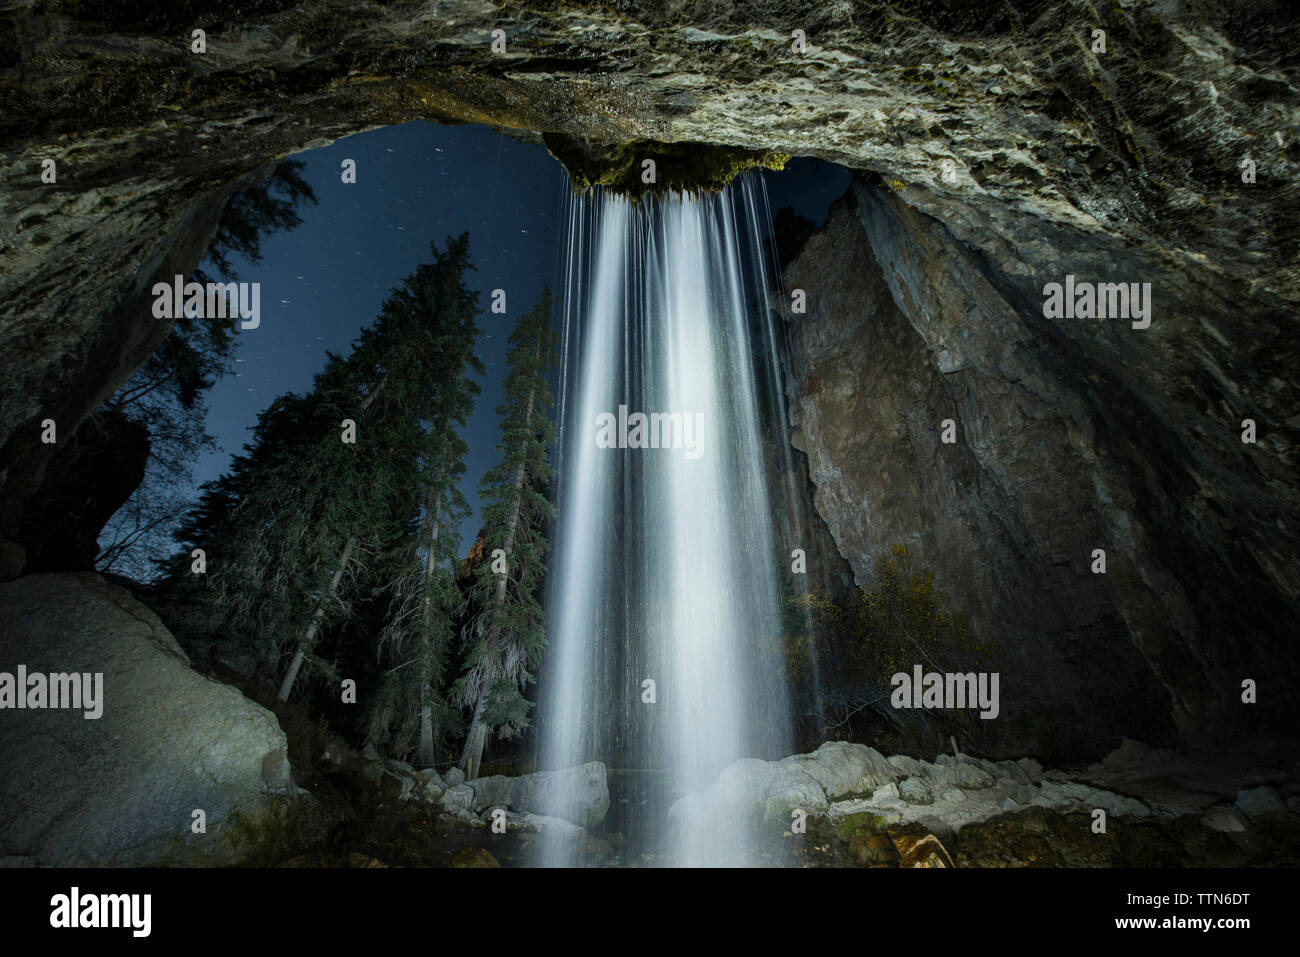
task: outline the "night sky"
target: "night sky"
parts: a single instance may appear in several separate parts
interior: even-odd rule
[[[482,334],[476,351],[487,367],[476,408],[465,434],[470,449],[463,492],[476,513],[478,481],[497,460],[498,418],[507,344],[515,319],[535,303],[544,285],[558,293],[561,274],[560,246],[569,187],[562,168],[541,145],[522,143],[482,126],[445,127],[415,122],[352,136],[327,147],[297,155],[320,203],[299,206],[302,223],[296,230],[264,237],[260,264],[232,257],[237,280],[261,283],[261,326],[238,333],[234,370],[210,390],[207,429],[216,439],[221,451],[202,455],[195,469],[196,484],[218,477],[249,438],[258,414],[280,393],[307,391],[328,350],[345,356],[362,327],[373,321],[388,293],[420,264],[430,260],[430,241],[442,248],[448,236],[470,232],[470,255],[476,267],[467,280],[480,294]],[[817,160],[793,160],[782,173],[765,173],[772,212],[788,205],[819,224],[825,220],[827,206],[848,188],[849,171]],[[494,315],[488,308],[493,288],[506,289],[508,313]],[[465,552],[479,526],[475,515],[462,525],[460,554]],[[357,161],[357,183],[341,183],[341,164],[346,157]]]

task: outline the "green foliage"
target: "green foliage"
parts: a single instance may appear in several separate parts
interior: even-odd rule
[[[496,410],[502,418],[501,462],[485,474],[481,487],[485,547],[489,554],[498,549],[505,553],[506,574],[498,574],[499,563],[485,560],[474,572],[469,601],[475,612],[465,629],[467,652],[463,674],[454,688],[455,701],[474,710],[467,752],[477,768],[477,753],[488,730],[508,739],[528,726],[530,705],[523,695],[545,646],[544,619],[538,593],[545,573],[549,526],[554,513],[548,490],[552,475],[548,452],[555,438],[550,413],[553,400],[547,377],[556,362],[557,336],[551,328],[552,300],[545,290],[541,302],[520,318],[510,340],[504,403]]]
[[[855,714],[869,709],[895,723],[904,719],[889,706],[890,679],[897,672],[910,672],[915,664],[945,673],[979,670],[992,653],[975,639],[965,613],[951,609],[929,570],[917,568],[906,547],[896,543],[877,557],[872,580],[846,600],[836,601],[825,595],[811,594],[789,598],[789,603],[802,616],[798,626],[786,628],[785,654],[788,673],[805,698],[820,695],[809,707],[820,717],[824,731],[844,731]],[[811,678],[815,671],[823,677],[819,693],[812,688]]]
[[[333,626],[336,637],[367,631],[355,608],[382,600],[389,609],[368,660],[378,669],[366,722],[374,739],[396,735],[406,748],[422,701],[450,727],[440,685],[452,631],[450,610],[457,600],[450,580],[451,536],[420,536],[420,529],[457,520],[466,505],[454,485],[463,471],[464,443],[454,432],[469,417],[477,388],[465,374],[481,368],[471,353],[476,339],[477,294],[467,289],[468,236],[452,239],[390,295],[375,322],[363,330],[348,358],[331,355],[308,395],[283,394],[259,418],[253,441],[226,476],[208,486],[182,532],[182,540],[208,552],[208,575],[190,575],[188,547],[172,566],[172,594],[189,636],[205,636],[224,654],[251,654],[267,679],[279,673],[295,650],[306,653],[306,677],[324,678],[335,692],[337,677],[331,658],[315,654],[322,635]],[[356,423],[356,444],[341,442],[344,419]]]

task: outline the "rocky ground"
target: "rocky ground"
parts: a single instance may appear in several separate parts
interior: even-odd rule
[[[0,865],[134,864],[288,866],[523,866],[537,863],[542,834],[572,843],[573,860],[591,866],[671,866],[662,846],[632,844],[634,813],[655,815],[664,802],[645,775],[608,770],[596,761],[568,770],[465,780],[459,769],[428,769],[353,751],[285,708],[275,715],[234,688],[195,672],[165,626],[130,594],[92,574],[31,576],[0,586],[0,641],[36,672],[57,658],[61,669],[104,672],[103,715],[95,721],[65,710],[12,712],[0,727],[0,807]],[[1207,866],[1300,864],[1300,769],[1293,746],[1236,750],[1232,755],[1192,754],[1126,740],[1101,761],[1086,767],[1045,770],[1035,759],[992,761],[961,753],[924,760],[839,741],[776,761],[743,758],[702,791],[674,795],[666,827],[710,827],[718,815],[744,815],[755,827],[754,863],[777,866]],[[193,828],[194,809],[204,810],[206,830]],[[1098,810],[1105,813],[1105,833],[1095,830]]]
[[[932,762],[901,755],[887,757],[863,745],[830,741],[816,751],[774,762],[746,759],[727,768],[707,790],[681,797],[669,811],[670,822],[708,827],[711,814],[752,814],[759,836],[752,860],[764,866],[1045,867],[1297,865],[1300,861],[1300,782],[1296,769],[1251,763],[1252,756],[1225,758],[1196,757],[1127,740],[1102,762],[1076,771],[1045,770],[1033,759],[993,762],[966,755],[941,754]],[[293,858],[295,864],[374,866],[374,862],[456,866],[535,865],[543,831],[575,842],[578,862],[594,866],[656,866],[674,863],[659,849],[634,849],[605,819],[611,800],[604,765],[593,763],[571,771],[465,781],[456,768],[443,775],[390,760],[346,758],[342,763],[379,793],[388,820],[424,820],[425,828],[397,825],[386,835],[366,834],[346,861],[337,850]],[[562,810],[554,805],[555,784],[570,774],[580,783],[579,796]],[[503,808],[506,833],[492,833],[493,813]],[[792,827],[798,809],[806,813],[803,828]],[[1105,812],[1104,831],[1098,830],[1098,811]],[[560,810],[588,827],[551,812]]]

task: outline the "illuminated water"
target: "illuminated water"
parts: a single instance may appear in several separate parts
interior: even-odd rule
[[[774,758],[790,752],[790,725],[781,650],[782,580],[788,581],[790,544],[777,532],[777,498],[787,491],[769,489],[769,454],[788,467],[789,441],[778,386],[776,322],[765,304],[769,280],[761,239],[768,219],[760,180],[745,178],[717,196],[666,199],[642,205],[603,195],[572,201],[568,234],[559,459],[559,511],[551,569],[549,662],[540,691],[543,766],[571,766],[593,759],[658,781],[621,819],[639,845],[661,847],[666,864],[744,864],[752,859],[754,838],[745,822],[731,817],[668,830],[668,805],[676,793],[705,786],[740,756]],[[618,422],[621,405],[632,413],[680,413],[680,423],[699,422],[699,435],[668,429],[664,445],[694,439],[692,448],[601,448],[597,425]],[[546,864],[568,864],[564,841],[547,840]]]

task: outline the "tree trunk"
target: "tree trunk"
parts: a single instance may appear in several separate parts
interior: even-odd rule
[[[474,716],[461,763],[467,779],[473,779],[477,774],[486,737],[486,729],[481,719],[490,684],[485,680],[479,693]],[[507,539],[504,548],[507,558],[512,554],[517,526],[522,504],[522,486],[525,474],[526,442],[525,438],[524,452],[516,472],[514,483],[515,500],[508,526]],[[505,604],[507,576],[502,574],[498,579],[492,607],[497,611]],[[530,426],[536,389],[530,389],[524,424],[525,430]],[[497,631],[494,625],[486,640],[496,641]],[[539,337],[536,357],[540,358],[541,342]]]
[[[420,736],[418,756],[419,763],[426,768],[435,764],[432,715],[432,707],[427,682],[422,682],[420,689]],[[434,560],[440,529],[440,512],[442,491],[438,490],[431,510],[432,524],[429,547],[425,568],[424,640],[428,642],[432,616],[432,607],[427,591],[434,574]]]
[[[306,631],[293,657],[278,692],[278,700],[287,702],[306,654],[313,644],[325,614],[326,604],[336,593],[352,551],[356,543],[356,537],[352,536],[347,541],[326,593],[321,596],[313,613]]]

